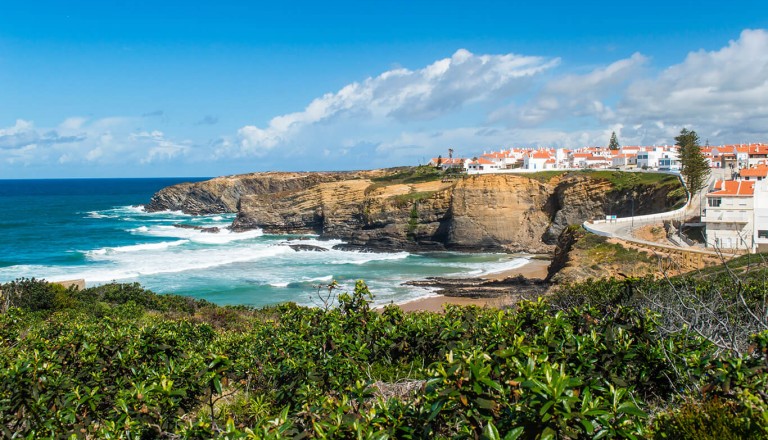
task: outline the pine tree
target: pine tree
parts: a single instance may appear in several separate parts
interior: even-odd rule
[[[705,185],[710,173],[708,162],[702,153],[699,143],[699,137],[695,131],[683,128],[679,136],[675,137],[676,145],[680,146],[680,151],[681,173],[691,194],[697,194]]]
[[[620,149],[620,145],[617,138],[615,131],[613,131],[609,143],[609,149],[612,150],[618,150]]]

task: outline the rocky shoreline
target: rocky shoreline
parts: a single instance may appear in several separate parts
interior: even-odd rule
[[[533,279],[520,275],[499,280],[490,280],[482,278],[458,278],[432,277],[422,280],[409,281],[403,284],[419,287],[435,288],[437,294],[451,298],[476,298],[492,299],[508,297],[533,298],[546,294],[552,284],[542,279]]]
[[[419,311],[442,312],[447,304],[453,305],[504,308],[512,305],[522,299],[528,299],[533,300],[546,294],[552,288],[552,284],[546,281],[550,261],[542,256],[534,256],[525,265],[499,273],[475,277],[452,278],[436,277],[405,283],[414,286],[434,288],[436,295],[400,304],[399,307],[406,312]]]

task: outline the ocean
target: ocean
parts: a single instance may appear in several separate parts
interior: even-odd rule
[[[146,213],[142,207],[158,189],[177,183],[205,179],[154,178],[150,179],[80,179],[0,180],[0,284],[23,276],[55,280],[86,279],[87,287],[110,282],[137,282],[159,293],[173,293],[202,298],[220,304],[260,306],[289,301],[304,305],[316,304],[318,286],[336,280],[344,290],[350,290],[358,279],[364,279],[374,294],[376,304],[400,303],[434,294],[428,289],[406,286],[402,282],[433,276],[474,276],[504,271],[524,265],[528,258],[503,254],[467,254],[448,252],[424,254],[406,253],[372,253],[332,250],[339,240],[322,240],[314,236],[282,236],[265,234],[258,230],[236,233],[227,230],[235,214],[193,216],[178,212]],[[308,244],[330,249],[326,252],[292,250],[287,244]],[[176,225],[220,228],[219,232],[212,233]]]

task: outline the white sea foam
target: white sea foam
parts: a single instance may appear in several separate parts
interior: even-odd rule
[[[236,241],[247,240],[262,236],[264,232],[259,229],[242,232],[236,232],[226,229],[221,229],[218,233],[206,232],[196,229],[186,228],[164,225],[154,225],[150,227],[143,226],[129,230],[133,233],[144,235],[160,237],[171,237],[187,239],[195,243],[210,244],[224,244]]]
[[[102,213],[98,211],[88,211],[86,217],[89,218],[99,219],[104,218],[116,218],[116,216],[112,216],[105,214]]]
[[[530,258],[524,258],[520,257],[512,260],[509,260],[496,263],[485,263],[481,273],[486,275],[491,274],[501,273],[519,268],[530,262]]]
[[[107,247],[85,252],[86,256],[97,256],[106,255],[114,253],[139,252],[151,250],[162,250],[181,245],[191,242],[188,240],[184,239],[170,242],[166,242],[148,243],[116,247]]]
[[[345,243],[341,240],[335,239],[328,240],[310,239],[303,239],[299,240],[289,240],[280,242],[281,245],[301,245],[314,246],[329,250],[332,250],[334,246]]]
[[[362,265],[374,261],[399,260],[407,258],[410,254],[408,252],[388,253],[375,253],[355,252],[343,251],[341,257],[343,257],[332,261],[329,264],[349,264]]]
[[[325,276],[317,277],[306,279],[304,279],[304,281],[309,282],[316,282],[320,281],[324,282],[328,282],[333,280],[333,275],[329,275]]]
[[[90,282],[107,282],[113,280],[132,279],[150,275],[167,274],[191,271],[199,271],[239,263],[252,262],[269,258],[273,258],[291,250],[277,246],[259,246],[229,249],[225,248],[211,249],[182,250],[170,252],[166,249],[146,249],[142,252],[127,252],[109,253],[93,256],[92,260],[100,262],[100,265],[69,267],[67,278],[83,278]],[[46,276],[58,276],[63,267],[41,267],[38,271]]]

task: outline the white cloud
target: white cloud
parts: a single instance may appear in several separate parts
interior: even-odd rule
[[[670,66],[654,66],[649,56],[639,53],[587,69],[572,62],[560,69],[558,58],[512,55],[476,55],[464,50],[417,70],[396,68],[314,99],[303,111],[276,116],[264,127],[242,126],[235,139],[219,143],[218,156],[243,155],[281,157],[314,156],[323,163],[342,160],[357,150],[371,154],[370,160],[382,164],[413,163],[451,147],[469,155],[504,146],[561,146],[606,145],[612,131],[616,131],[622,144],[668,144],[684,125],[694,129],[711,143],[768,139],[768,33],[763,30],[748,30],[719,50],[691,52],[681,63]]]
[[[154,130],[150,132],[145,131],[131,134],[130,138],[136,143],[149,144],[149,147],[145,155],[140,161],[142,164],[146,164],[159,161],[165,161],[173,159],[181,155],[186,155],[190,150],[190,145],[187,143],[177,143],[167,138],[162,131]]]
[[[62,122],[59,126],[59,130],[67,132],[72,131],[79,131],[84,125],[88,120],[88,118],[82,117],[69,117]]]
[[[85,163],[110,164],[145,164],[173,159],[188,154],[191,148],[191,143],[185,141],[179,142],[169,139],[163,132],[156,130],[133,131],[132,127],[138,122],[136,118],[114,117],[95,119],[79,117],[68,117],[53,129],[37,128],[32,121],[18,120],[12,127],[0,128],[0,162],[29,164],[36,163],[68,164]]]
[[[13,150],[35,143],[39,137],[31,121],[26,121],[21,119],[17,119],[12,127],[0,128],[0,149]]]
[[[608,65],[595,68],[587,74],[567,74],[557,77],[544,85],[536,97],[520,107],[513,105],[492,112],[489,117],[490,122],[505,122],[519,126],[535,126],[558,118],[593,116],[603,120],[608,120],[613,117],[613,110],[605,101],[618,95],[626,86],[628,81],[640,74],[648,59],[641,54],[635,53],[631,57],[619,60]]]
[[[289,141],[302,129],[338,118],[364,115],[364,119],[384,122],[393,119],[398,121],[431,120],[470,104],[505,94],[507,89],[517,81],[534,76],[558,64],[559,60],[540,57],[510,54],[502,55],[476,55],[461,48],[451,58],[441,59],[419,70],[411,70],[402,68],[386,71],[378,76],[350,84],[335,93],[329,93],[314,100],[302,111],[274,117],[264,129],[249,124],[238,131],[241,153],[262,155],[278,145]]]
[[[737,142],[764,139],[768,132],[768,33],[764,30],[744,30],[738,40],[730,41],[727,46],[715,51],[698,51],[690,53],[683,62],[666,68],[657,76],[637,81],[629,86],[618,108],[619,117],[629,123],[639,125],[638,130],[645,130],[648,136],[667,137],[674,135],[682,126],[691,126],[703,137],[710,136],[723,142]]]

